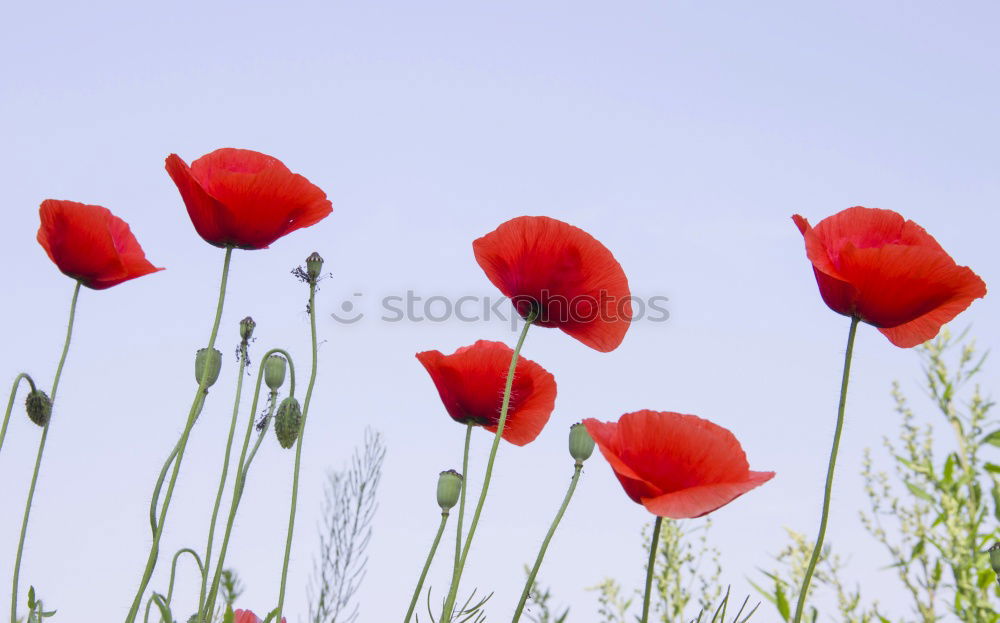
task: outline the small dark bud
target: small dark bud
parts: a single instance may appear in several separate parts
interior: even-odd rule
[[[321,272],[324,261],[322,257],[316,252],[314,252],[306,258],[306,272],[311,281],[316,281]]]
[[[569,442],[569,451],[572,457],[577,463],[581,463],[587,460],[592,454],[595,447],[595,443],[586,428],[582,423],[576,423],[570,427]]]
[[[206,390],[213,385],[217,380],[221,371],[222,356],[221,352],[214,348],[210,350],[202,348],[198,350],[196,354],[195,367],[195,381],[201,383],[204,376],[205,379],[204,386]]]
[[[462,475],[453,470],[448,470],[440,473],[437,489],[437,501],[443,512],[454,507],[459,501],[464,479]]]
[[[286,373],[286,362],[285,358],[277,354],[272,354],[265,360],[264,367],[264,375],[266,384],[272,391],[276,391],[281,387],[284,382]]]
[[[36,389],[27,395],[25,403],[27,414],[30,420],[38,426],[43,427],[49,422],[52,410],[52,401],[44,391]]]
[[[283,400],[279,406],[275,418],[275,422],[274,429],[279,443],[283,448],[288,449],[292,447],[298,438],[300,430],[302,417],[301,410],[299,403],[295,398],[290,397]]]
[[[240,334],[241,338],[244,342],[248,342],[251,338],[256,325],[255,321],[249,315],[240,322]]]

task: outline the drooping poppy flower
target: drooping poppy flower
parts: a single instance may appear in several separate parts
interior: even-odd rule
[[[109,288],[122,282],[161,270],[150,263],[126,222],[112,214],[106,207],[61,200],[46,199],[40,206],[40,225],[37,235],[37,240],[60,271],[90,288],[97,290]]]
[[[476,259],[492,283],[511,299],[518,313],[526,319],[533,311],[538,313],[534,324],[546,327],[556,327],[590,347],[602,352],[614,350],[621,343],[630,324],[632,314],[631,297],[626,275],[610,251],[587,232],[559,220],[542,216],[521,216],[501,224],[496,230],[474,241],[473,248]]]
[[[252,611],[238,609],[234,611],[234,623],[262,623],[261,619],[255,615]],[[287,623],[286,617],[282,617],[282,623]]]
[[[218,247],[232,246],[245,249],[263,249],[287,233],[315,224],[331,213],[332,207],[324,192],[301,175],[293,173],[278,159],[258,152],[244,149],[224,148],[214,151],[192,162],[190,167],[175,153],[166,158],[166,170],[178,188],[196,230],[204,240]]]
[[[986,295],[986,286],[980,277],[967,267],[957,265],[947,252],[919,225],[890,210],[853,207],[822,220],[813,228],[802,216],[794,215],[793,219],[804,237],[807,255],[812,264],[822,298],[831,309],[843,315],[855,317],[878,328],[894,345],[905,348],[916,346],[936,336],[942,326],[963,311],[976,299]]]
[[[472,345],[460,348],[449,356],[435,350],[420,352],[416,356],[430,375],[449,415],[459,423],[475,423],[495,433],[500,415],[507,374],[514,351],[504,343],[481,340]],[[553,410],[556,394],[556,384],[553,376],[538,364],[520,356],[516,365],[506,421],[502,437],[514,445],[522,446],[534,440],[545,426]]]
[[[677,519],[700,517],[721,507],[772,478],[775,472],[750,472],[743,448],[731,432],[707,420],[692,415],[644,410],[623,415],[617,423],[588,419],[583,422],[630,498],[657,516]]]

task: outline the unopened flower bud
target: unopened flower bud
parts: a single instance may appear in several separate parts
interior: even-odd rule
[[[571,425],[569,437],[569,450],[571,457],[575,459],[577,463],[581,463],[589,458],[592,454],[595,447],[595,442],[585,427],[581,422]]]
[[[217,381],[221,369],[222,357],[221,352],[214,348],[210,350],[202,348],[198,350],[196,354],[195,367],[195,380],[200,383],[204,380],[204,385],[205,389],[209,388]]]
[[[314,252],[306,258],[306,269],[309,277],[313,282],[317,279],[321,272],[324,261],[322,257],[316,252]]]
[[[44,391],[36,389],[32,391],[27,395],[25,403],[27,414],[30,420],[38,426],[43,427],[47,424],[50,419],[52,410],[52,401]]]
[[[273,391],[277,391],[284,383],[286,371],[286,362],[285,358],[277,354],[272,354],[265,360],[264,367],[264,375],[267,386]]]
[[[298,401],[292,397],[288,397],[282,401],[278,408],[275,418],[275,424],[274,429],[280,445],[286,449],[291,448],[295,443],[298,437],[300,431],[302,415],[300,406]]]
[[[440,473],[437,489],[437,501],[442,510],[446,511],[452,508],[458,503],[463,485],[464,476],[453,470],[448,470]]]
[[[249,341],[251,338],[256,325],[255,321],[249,316],[240,321],[240,333],[241,339],[245,342]]]
[[[990,563],[1000,583],[1000,542],[997,542],[986,551],[989,553]]]

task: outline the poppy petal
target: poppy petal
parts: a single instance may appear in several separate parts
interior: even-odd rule
[[[222,219],[233,243],[246,248],[265,248],[279,238],[295,230],[315,224],[332,212],[332,206],[325,193],[302,176],[293,173],[277,159],[251,150],[224,148],[211,153],[192,163],[192,174],[211,197],[224,207]]]
[[[40,222],[37,239],[49,257],[64,274],[80,281],[84,285],[93,289],[104,289],[161,269],[155,267],[145,259],[144,253],[126,223],[102,206],[84,204],[70,201],[48,199],[42,202],[39,210]]]
[[[630,498],[657,515],[676,518],[701,516],[716,509],[773,477],[773,472],[750,472],[742,447],[730,431],[696,416],[646,410],[623,415],[617,422],[602,423],[592,419],[584,420],[584,424]]]
[[[542,216],[523,216],[509,220],[490,233],[474,241],[473,248],[476,259],[492,283],[511,300],[520,315],[525,318],[533,311],[539,312],[534,324],[546,327],[557,327],[588,346],[603,352],[614,350],[622,341],[631,321],[632,311],[628,281],[620,265],[608,249],[584,230],[555,219]]]
[[[456,421],[462,423],[472,422],[494,432],[499,419],[507,374],[514,351],[502,342],[481,340],[472,345],[460,348],[451,355],[444,355],[438,351],[425,351],[416,355],[431,377],[448,414]],[[524,445],[534,440],[545,426],[554,408],[556,389],[554,377],[538,364],[523,357],[519,357],[516,367],[504,430],[501,437],[514,445]]]
[[[166,160],[166,170],[177,187],[188,212],[190,218],[198,234],[206,241],[216,246],[223,247],[230,242],[227,232],[226,223],[222,222],[225,215],[225,207],[205,191],[198,181],[194,178],[188,165],[176,154],[170,154]]]
[[[675,519],[701,517],[727,504],[747,492],[774,478],[775,472],[755,472],[751,471],[747,480],[739,482],[711,484],[693,487],[655,497],[645,498],[641,502],[645,508],[655,515]]]

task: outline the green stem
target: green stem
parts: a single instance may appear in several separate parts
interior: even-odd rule
[[[482,489],[475,509],[456,572],[453,577],[448,595],[445,602],[440,619],[441,623],[450,623],[461,579],[475,533],[484,505],[492,475],[493,466],[507,418],[510,399],[517,361],[528,331],[537,316],[537,311],[533,311],[526,319],[513,353],[507,375],[500,413],[496,431],[488,460]]]
[[[244,340],[240,345],[240,358],[237,385],[230,425],[224,454],[224,458],[220,480],[212,511],[208,533],[206,552],[204,557],[205,565],[210,564],[215,530],[222,498],[224,493],[232,450],[232,446],[237,424],[242,393],[244,374],[247,364],[247,354],[248,344]],[[199,612],[205,600],[208,586],[208,575],[209,569],[206,565],[202,570],[202,579],[198,602]],[[250,414],[250,420],[254,420],[254,415]]]
[[[583,462],[577,461],[574,467],[574,472],[571,482],[560,507],[544,539],[535,561],[534,565],[529,574],[511,623],[518,623],[521,615],[549,544],[570,502],[580,477]]]
[[[641,623],[648,623],[648,617],[650,606],[652,581],[654,573],[655,564],[663,518],[657,515],[654,525],[649,554],[642,610]]]
[[[262,382],[264,377],[264,367],[268,357],[272,354],[278,353],[284,356],[289,367],[290,385],[290,396],[294,396],[295,386],[295,368],[290,355],[283,349],[271,349],[261,357],[255,390],[240,456],[237,465],[237,477],[234,485],[231,504],[223,539],[212,584],[206,600],[200,607],[198,621],[205,621],[208,614],[213,611],[218,592],[222,572],[235,519],[245,485],[250,463],[264,435],[277,404],[277,390],[270,392],[268,411],[264,420],[265,426],[258,438],[253,452],[248,459],[247,454],[256,416]]]
[[[174,555],[172,561],[167,593],[165,599],[166,604],[169,606],[171,602],[174,589],[177,565],[179,557],[185,553],[189,554],[195,561],[198,567],[200,574],[204,577],[207,571],[202,560],[194,550],[189,548],[184,548],[177,551]]]
[[[443,510],[441,516],[441,521],[424,566],[420,575],[403,623],[409,623],[414,611],[425,580],[445,528],[449,515],[449,510]]]
[[[286,588],[287,578],[296,512],[302,449],[306,424],[312,395],[317,374],[318,354],[315,295],[317,282],[315,278],[309,282],[309,310],[311,333],[311,372],[302,409],[302,417],[297,441],[294,466],[291,499],[286,540],[275,621],[281,622]]]
[[[182,433],[172,453],[176,452],[176,456],[173,460],[173,467],[153,537],[153,540],[141,580],[126,619],[126,623],[134,623],[141,605],[143,597],[157,562],[159,545],[173,492],[177,479],[190,433],[204,405],[204,394],[208,394],[206,385],[208,378],[207,373],[200,380]],[[233,247],[227,245],[224,261],[215,316],[207,347],[210,351],[214,347],[223,310]]]
[[[847,394],[854,343],[858,325],[861,320],[857,317],[852,317],[845,355],[838,412],[832,447],[827,472],[821,518],[817,539],[813,548],[798,597],[796,609],[793,619],[794,623],[800,623],[802,617],[811,580],[820,556],[826,532],[831,501],[834,473],[845,417],[845,411]]]
[[[11,414],[16,393],[22,379],[27,381],[30,387],[31,392],[36,391],[36,387],[32,378],[26,373],[19,373],[15,378],[13,382],[8,403],[0,432],[0,449],[2,449],[3,443],[6,435],[8,424]]]
[[[468,467],[471,436],[475,423],[470,421],[467,424],[464,446],[462,468],[463,483],[461,489],[457,525],[455,549],[455,557],[453,571],[453,582],[458,570],[460,562],[463,531],[463,524],[466,501],[466,491],[469,485]]]
[[[17,623],[16,611],[19,574],[29,517],[37,482],[51,420],[51,413],[50,418],[43,428],[39,444],[22,520],[13,573],[11,604],[11,623]],[[53,412],[59,383],[71,341],[78,298],[82,283],[77,281],[74,288],[71,302],[66,335],[63,348],[54,377],[50,396]]]

